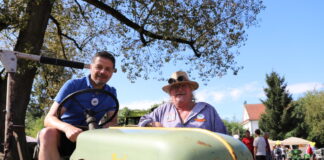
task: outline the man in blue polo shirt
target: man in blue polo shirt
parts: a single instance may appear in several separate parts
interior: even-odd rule
[[[65,97],[70,94],[77,91],[90,88],[103,89],[111,93],[116,96],[116,89],[106,84],[111,78],[113,73],[116,72],[115,65],[115,59],[113,55],[105,51],[96,53],[92,59],[92,63],[90,65],[90,75],[82,78],[68,80],[62,87],[55,98],[54,102],[45,118],[44,122],[45,128],[40,132],[39,137],[40,143],[39,158],[40,160],[45,159],[49,160],[60,159],[60,156],[70,156],[74,150],[77,137],[83,130],[75,126],[86,126],[84,114],[84,109],[90,109],[96,111],[108,111],[107,113],[99,112],[95,117],[98,122],[105,114],[110,115],[114,114],[114,108],[112,108],[115,104],[111,97],[105,95],[92,93],[87,93],[76,97],[77,100],[65,103],[62,109],[62,116],[59,118],[56,113],[60,104]],[[117,116],[113,120],[103,127],[108,127],[117,123]],[[81,108],[79,104],[81,104]]]

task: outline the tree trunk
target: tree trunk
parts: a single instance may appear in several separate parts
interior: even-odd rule
[[[31,155],[27,151],[26,139],[25,130],[25,118],[27,106],[29,104],[30,96],[31,91],[33,82],[37,69],[35,63],[19,59],[18,62],[18,69],[12,78],[11,91],[13,95],[10,100],[10,104],[9,108],[12,113],[12,121],[13,125],[9,126],[9,131],[7,135],[4,136],[9,137],[4,140],[5,145],[4,147],[5,159],[18,159],[18,152],[16,144],[11,129],[17,133],[23,159],[31,159]],[[39,54],[42,46],[46,29],[48,22],[49,17],[53,4],[53,0],[30,0],[28,3],[25,16],[26,20],[26,25],[22,28],[20,30],[16,45],[14,50],[26,53]]]

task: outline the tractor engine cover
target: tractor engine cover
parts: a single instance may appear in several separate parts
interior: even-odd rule
[[[218,133],[215,133],[204,129],[192,128],[166,128],[134,127],[112,127],[108,129],[98,129],[86,131],[82,133],[78,136],[76,148],[70,159],[75,160],[155,160],[253,160],[252,154],[242,142],[230,136]]]

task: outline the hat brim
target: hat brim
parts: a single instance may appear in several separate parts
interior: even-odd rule
[[[193,81],[180,81],[182,82],[177,82],[167,85],[163,87],[162,88],[163,91],[167,93],[169,93],[170,88],[175,85],[182,84],[186,84],[190,86],[192,90],[195,90],[199,88],[199,84],[197,82]]]

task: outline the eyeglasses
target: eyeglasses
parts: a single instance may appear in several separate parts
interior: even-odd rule
[[[177,79],[171,78],[167,81],[169,82],[167,83],[172,84],[178,81],[179,82],[185,81],[186,80],[184,76],[179,76]]]

